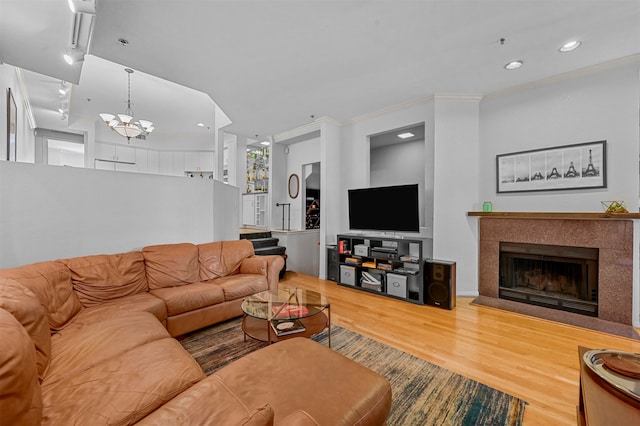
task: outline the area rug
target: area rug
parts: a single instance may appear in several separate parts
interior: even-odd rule
[[[400,425],[515,425],[521,425],[526,402],[480,383],[464,377],[406,353],[341,327],[333,325],[332,330],[332,349],[377,372],[387,378],[392,386],[393,402],[387,424],[391,426]],[[181,339],[181,344],[196,360],[208,375],[232,361],[266,345],[249,338],[245,342],[238,318],[188,334]],[[327,345],[327,331],[313,338],[323,344]]]

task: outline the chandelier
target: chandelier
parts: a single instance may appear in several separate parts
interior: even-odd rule
[[[128,68],[124,68],[128,79],[128,91],[127,106],[125,113],[113,115],[114,114],[103,113],[99,114],[101,118],[110,129],[122,136],[127,138],[128,142],[132,139],[141,135],[145,136],[149,134],[155,129],[152,122],[147,120],[135,120],[133,116],[133,112],[131,108],[130,86],[130,79],[131,75],[134,71]]]

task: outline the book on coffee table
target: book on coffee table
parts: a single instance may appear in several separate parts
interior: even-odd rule
[[[309,312],[308,308],[304,305],[290,304],[284,304],[286,305],[274,306],[272,307],[272,311],[274,316],[278,318],[291,317],[295,317],[306,316]]]
[[[306,329],[300,320],[295,319],[295,320],[271,320],[271,326],[277,337],[303,332],[306,330]]]

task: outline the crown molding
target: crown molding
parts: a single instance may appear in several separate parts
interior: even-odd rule
[[[484,95],[480,94],[474,94],[452,93],[437,93],[433,96],[435,101],[451,100],[452,101],[468,101],[479,102],[483,99]]]
[[[320,124],[319,119],[313,122],[303,125],[293,129],[287,130],[283,132],[278,133],[272,136],[272,142],[275,143],[283,142],[284,141],[320,130]]]
[[[321,123],[326,123],[334,125],[338,127],[342,126],[342,123],[337,120],[327,116],[323,116],[315,120],[316,122]]]
[[[640,63],[640,53],[628,56],[601,63],[571,71],[559,74],[531,82],[515,86],[502,90],[492,92],[484,96],[485,100],[497,99],[501,97],[510,95],[541,87],[555,83],[564,81],[596,73],[634,63]]]
[[[413,107],[422,105],[434,101],[434,95],[430,95],[425,97],[424,97],[383,108],[379,110],[364,114],[351,119],[342,124],[353,124],[382,116],[391,113]]]

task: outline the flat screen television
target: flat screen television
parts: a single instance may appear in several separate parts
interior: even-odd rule
[[[389,186],[355,189],[348,190],[349,217],[349,229],[356,230],[396,231],[403,232],[419,232],[419,193],[418,184]]]

